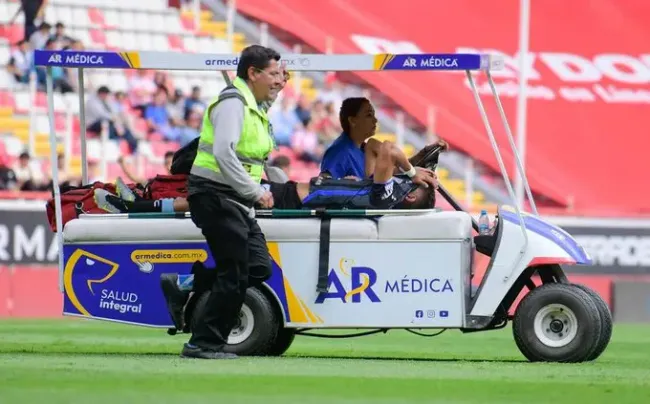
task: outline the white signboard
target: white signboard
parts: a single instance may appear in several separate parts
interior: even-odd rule
[[[352,242],[342,243],[332,242],[330,249],[330,265],[327,294],[316,292],[318,253],[318,243],[282,243],[279,247],[285,287],[289,287],[297,298],[295,302],[288,301],[289,312],[307,313],[305,316],[292,316],[290,325],[329,327],[398,327],[413,328],[436,327],[458,327],[463,325],[464,311],[464,277],[469,275],[462,272],[461,244],[452,242],[430,243],[412,242]],[[305,320],[296,322],[296,317]]]

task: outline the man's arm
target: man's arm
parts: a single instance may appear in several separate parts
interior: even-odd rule
[[[241,195],[244,199],[256,202],[263,196],[264,190],[259,184],[255,183],[243,167],[236,154],[236,147],[240,139],[244,121],[244,104],[239,98],[230,98],[222,101],[210,111],[210,119],[215,132],[214,136],[213,153],[226,183]]]

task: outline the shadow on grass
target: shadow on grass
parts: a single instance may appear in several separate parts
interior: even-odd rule
[[[394,362],[398,361],[411,362],[452,363],[529,363],[524,359],[502,359],[473,357],[463,358],[409,357],[361,355],[329,354],[318,355],[290,354],[290,353],[280,357],[272,356],[242,356],[242,358],[258,358],[262,360],[274,359],[277,360],[282,359],[286,360],[299,359],[328,360],[353,360]],[[144,351],[130,352],[126,351],[118,352],[102,352],[90,350],[82,350],[50,349],[46,351],[39,351],[35,349],[13,349],[0,352],[0,357],[11,355],[28,355],[51,356],[65,355],[74,356],[117,357],[123,357],[127,358],[136,357],[156,357],[167,358],[180,357],[180,352],[148,352]]]

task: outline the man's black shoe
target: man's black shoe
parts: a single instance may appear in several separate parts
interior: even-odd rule
[[[184,317],[183,313],[184,307],[189,297],[190,291],[182,291],[179,287],[177,282],[178,278],[178,274],[169,273],[161,274],[161,286],[168,310],[174,324],[177,330],[182,331],[184,324]]]
[[[220,351],[216,351],[204,349],[199,347],[190,346],[186,343],[184,345],[181,353],[181,357],[185,358],[202,359],[237,359],[238,357],[236,354],[228,353]]]

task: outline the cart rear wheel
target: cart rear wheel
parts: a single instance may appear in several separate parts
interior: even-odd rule
[[[237,320],[228,338],[228,343],[224,349],[227,352],[243,356],[268,355],[274,344],[278,331],[279,323],[271,302],[261,291],[255,288],[248,288],[245,300]],[[198,298],[192,318],[192,329],[195,329],[209,298],[210,292],[206,292]]]
[[[268,355],[273,356],[281,356],[289,349],[295,338],[295,329],[281,327],[278,331],[277,335],[275,340],[271,346],[268,351]]]
[[[590,361],[597,359],[604,351],[607,347],[611,339],[613,328],[613,319],[609,307],[602,297],[597,292],[586,286],[578,284],[573,284],[584,291],[594,300],[601,318],[601,328],[600,337],[596,345],[594,352],[589,356],[587,360]]]
[[[582,289],[569,284],[545,284],[531,291],[521,302],[517,308],[513,323],[513,331],[515,342],[524,356],[531,361],[562,362],[581,362],[587,360],[595,350],[600,340],[601,328],[601,320],[598,308],[595,301]]]

